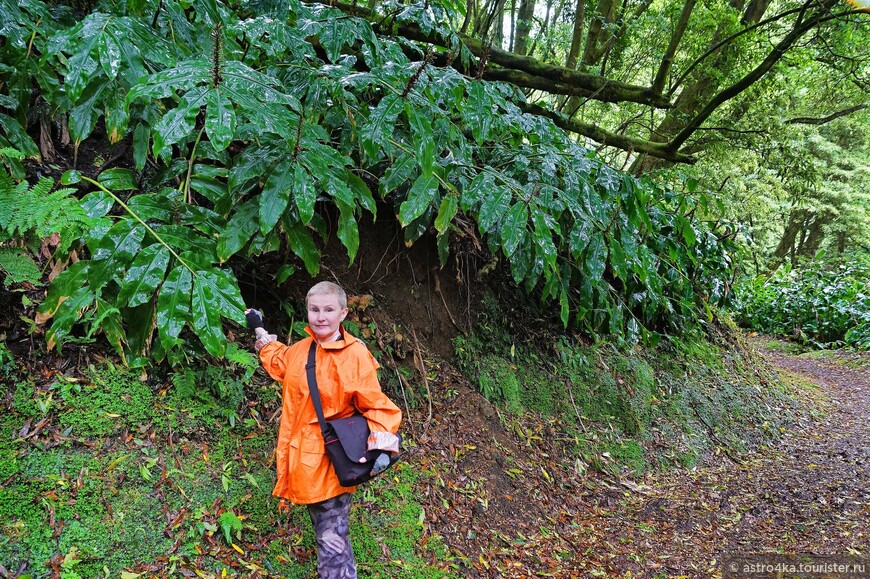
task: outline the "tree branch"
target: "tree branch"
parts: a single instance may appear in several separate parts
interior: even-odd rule
[[[669,149],[667,144],[629,137],[608,131],[593,124],[578,122],[558,113],[536,104],[526,103],[518,103],[521,109],[527,113],[546,117],[552,120],[555,125],[563,129],[589,138],[603,145],[616,147],[626,151],[642,153],[676,163],[694,164],[697,160],[695,157]]]
[[[531,57],[522,56],[500,49],[468,35],[458,34],[459,38],[473,55],[480,58],[487,54],[489,64],[495,64],[502,68],[487,69],[482,76],[487,80],[502,80],[516,84],[522,88],[539,89],[553,94],[580,95],[604,102],[632,102],[658,108],[668,108],[672,105],[668,99],[654,93],[650,88],[607,79],[600,76],[582,73],[562,66],[547,64]],[[412,25],[400,22],[397,27],[382,27],[376,14],[363,6],[346,4],[329,0],[315,0],[320,3],[337,8],[343,12],[369,20],[378,33],[392,35],[397,34],[408,39],[450,48],[449,39],[439,37],[435,32],[427,33]]]
[[[836,4],[838,0],[825,0],[821,8],[814,12],[808,20],[804,21],[802,12],[792,29],[774,48],[760,64],[738,81],[720,92],[708,102],[706,106],[692,119],[685,126],[668,144],[668,148],[679,149],[719,106],[738,95],[751,86],[769,71],[804,34],[824,22],[845,16],[853,11],[831,14],[827,11]],[[811,4],[815,4],[814,0],[809,0],[803,7],[805,12]]]
[[[731,42],[737,38],[759,27],[781,19],[792,14],[799,12],[804,9],[804,6],[786,11],[747,27],[731,35],[714,45],[693,61],[673,84],[668,91],[668,95],[672,95],[694,69],[709,56],[725,45]]]
[[[798,117],[790,119],[785,122],[788,124],[798,124],[821,125],[825,124],[839,118],[867,108],[868,104],[862,104],[844,109],[830,114],[824,117],[819,118],[807,117]]]

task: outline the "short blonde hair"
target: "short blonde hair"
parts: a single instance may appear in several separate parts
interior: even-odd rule
[[[343,309],[347,307],[347,295],[344,289],[337,284],[327,281],[322,281],[311,287],[306,296],[306,305],[307,305],[309,298],[316,295],[335,295],[338,299],[340,308]]]

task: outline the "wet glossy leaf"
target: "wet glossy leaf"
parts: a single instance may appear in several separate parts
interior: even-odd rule
[[[339,239],[345,247],[348,253],[349,261],[353,263],[359,247],[359,234],[356,219],[354,213],[353,208],[338,202],[340,211],[337,235]]]
[[[405,109],[409,121],[411,132],[411,136],[417,159],[421,172],[421,176],[428,178],[432,173],[434,162],[434,141],[432,137],[432,126],[424,111],[419,110],[416,106],[408,105]]]
[[[205,124],[205,130],[211,143],[217,151],[222,151],[231,143],[235,135],[236,125],[236,116],[234,108],[226,94],[219,88],[214,88],[208,91]]]
[[[603,235],[597,231],[591,238],[588,246],[586,250],[585,263],[585,269],[589,277],[593,280],[598,280],[602,277],[606,267],[607,249]]]
[[[291,158],[287,158],[276,165],[267,178],[259,199],[259,228],[262,234],[267,234],[272,230],[286,209],[295,183],[295,170],[298,165]]]
[[[226,342],[222,330],[219,311],[215,306],[217,299],[212,285],[203,282],[201,275],[197,275],[193,282],[192,298],[191,302],[192,324],[195,333],[210,355],[217,357],[222,357],[225,350]]]
[[[117,41],[111,33],[104,31],[99,35],[98,46],[98,51],[100,62],[104,72],[109,79],[114,79],[117,75],[121,65],[121,50]]]
[[[408,182],[417,167],[417,162],[413,155],[403,153],[398,156],[391,166],[386,169],[384,177],[379,184],[381,196],[385,196],[402,185]]]
[[[307,271],[311,276],[315,276],[319,272],[320,262],[320,254],[313,241],[309,230],[298,221],[289,225],[285,225],[285,229],[288,241],[293,252],[302,259]]]
[[[154,127],[153,136],[153,154],[158,157],[165,148],[175,144],[181,140],[192,135],[197,117],[201,109],[206,103],[208,89],[204,87],[197,87],[187,93],[177,107],[169,110]]]
[[[106,188],[112,191],[121,191],[137,189],[136,176],[130,169],[114,168],[102,172],[97,180]]]
[[[204,270],[197,271],[194,282],[202,286],[208,286],[213,297],[212,306],[222,316],[241,324],[246,322],[244,313],[245,307],[236,279],[230,271],[217,268],[211,268]]]
[[[506,187],[497,185],[493,182],[486,182],[492,185],[491,189],[482,194],[480,210],[478,216],[478,225],[481,232],[484,233],[489,231],[501,223],[510,206],[512,195],[511,191]]]
[[[134,307],[146,303],[154,298],[157,287],[162,283],[169,261],[170,255],[167,248],[159,244],[153,244],[143,249],[135,258],[125,274],[117,300],[119,303]]]
[[[406,226],[422,215],[429,206],[436,198],[438,191],[438,182],[434,175],[430,175],[427,177],[420,175],[415,181],[408,193],[406,200],[401,205],[399,211],[399,220],[402,225]]]
[[[506,257],[511,257],[523,241],[527,232],[528,210],[525,204],[521,202],[513,205],[507,213],[503,227],[501,229],[502,249]]]
[[[131,219],[123,219],[110,228],[108,232],[101,238],[92,256],[88,276],[88,280],[93,290],[98,290],[123,271],[139,251],[141,244],[146,232],[143,226]]]
[[[236,207],[233,215],[217,241],[217,250],[219,261],[224,262],[242,248],[251,238],[258,229],[258,214],[260,210],[260,205],[256,197]]]
[[[434,224],[439,234],[444,234],[448,229],[453,219],[456,215],[458,210],[458,196],[454,195],[446,195],[442,201]]]
[[[362,127],[361,132],[362,145],[368,157],[376,160],[380,149],[391,150],[392,146],[388,142],[393,135],[397,117],[404,106],[404,100],[398,94],[390,94],[381,99],[378,104],[371,112],[367,123]]]
[[[189,321],[191,313],[191,303],[192,273],[185,266],[177,265],[167,276],[160,290],[157,303],[157,326],[159,338],[164,348],[168,350],[174,346],[179,335],[185,324]]]
[[[95,296],[90,287],[79,287],[61,302],[55,313],[51,326],[46,332],[47,349],[50,351],[56,344],[59,348],[64,339],[71,331],[73,326],[81,317],[84,310],[92,304]]]

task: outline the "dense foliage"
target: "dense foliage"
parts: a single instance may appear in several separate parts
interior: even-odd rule
[[[851,257],[831,262],[816,260],[793,269],[789,266],[780,269],[770,278],[761,276],[743,281],[735,286],[734,311],[739,322],[749,328],[771,334],[794,338],[819,347],[846,345],[862,349],[870,349],[870,263]]]
[[[37,321],[53,319],[49,344],[62,344],[80,321],[90,333],[101,330],[132,364],[144,364],[149,357],[179,361],[201,346],[217,357],[226,351],[221,319],[243,322],[241,297],[228,261],[278,251],[291,251],[311,276],[319,273],[319,245],[329,233],[324,211],[335,211],[337,236],[353,261],[360,243],[358,221],[363,212],[376,213],[375,194],[394,207],[409,245],[428,232],[435,233],[442,262],[447,259],[458,219],[475,221],[478,235],[509,264],[515,282],[543,300],[558,302],[562,323],[634,339],[680,330],[725,296],[730,275],[730,231],[713,231],[702,218],[720,210],[689,181],[673,188],[623,174],[597,160],[546,119],[521,112],[521,97],[506,84],[485,82],[449,67],[433,66],[433,47],[375,33],[370,23],[322,5],[283,1],[231,5],[215,1],[98,3],[88,13],[31,0],[17,4],[3,0],[2,72],[3,142],[36,159],[53,153],[53,132],[68,133],[74,153],[103,129],[110,142],[131,148],[134,167],[69,170],[62,182],[81,187],[81,202],[93,224],[78,240],[65,239],[56,259],[73,250],[77,259],[53,281]],[[393,18],[432,30],[446,18],[446,8],[430,3],[383,7]],[[447,59],[471,68],[474,61],[455,36]],[[39,146],[28,134],[31,122],[42,124]],[[9,167],[20,179],[22,168],[13,158]],[[186,340],[189,329],[199,340]]]

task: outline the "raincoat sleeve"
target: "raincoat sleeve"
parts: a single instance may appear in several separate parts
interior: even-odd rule
[[[286,374],[288,357],[287,353],[290,347],[278,341],[271,341],[263,346],[259,352],[259,357],[264,368],[267,372],[274,380],[283,382]]]
[[[396,435],[401,422],[401,411],[382,391],[377,378],[377,364],[372,357],[370,369],[360,374],[358,386],[354,393],[354,406],[366,417],[370,430],[370,435],[368,441],[368,449],[389,451],[395,453],[399,453],[399,439]]]

